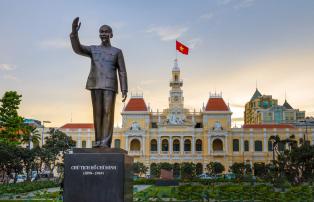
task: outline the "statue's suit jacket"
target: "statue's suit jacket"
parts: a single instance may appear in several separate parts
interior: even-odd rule
[[[72,47],[75,52],[76,53],[81,55],[86,56],[91,58],[91,67],[86,86],[86,89],[90,90],[94,89],[98,89],[111,90],[118,93],[117,74],[118,73],[121,91],[126,93],[128,88],[127,85],[127,76],[124,59],[123,55],[121,50],[117,48],[111,46],[107,47],[100,45],[85,46],[80,44],[77,32],[76,34],[71,33],[70,36]]]

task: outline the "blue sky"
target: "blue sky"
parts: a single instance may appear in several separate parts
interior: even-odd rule
[[[51,121],[53,126],[60,126],[70,121],[77,122],[92,122],[92,113],[89,92],[84,89],[90,65],[89,59],[74,54],[70,46],[69,35],[73,18],[79,15],[82,25],[79,33],[82,44],[99,44],[98,29],[103,23],[113,26],[114,36],[111,44],[122,49],[125,57],[129,80],[129,91],[143,93],[146,101],[154,111],[166,108],[171,70],[175,56],[175,41],[176,37],[191,48],[189,56],[177,55],[182,74],[185,103],[186,108],[199,110],[207,100],[210,91],[222,91],[223,97],[230,105],[233,112],[233,118],[242,117],[244,104],[248,101],[254,92],[256,83],[263,94],[271,94],[283,104],[286,92],[288,101],[293,107],[308,111],[307,115],[314,115],[313,74],[314,76],[314,1],[307,0],[253,0],[165,1],[76,1],[72,0],[66,1],[34,1],[0,0],[0,95],[9,90],[16,90],[24,96],[20,111],[22,116]],[[119,94],[116,109],[116,123],[120,125],[121,97]]]

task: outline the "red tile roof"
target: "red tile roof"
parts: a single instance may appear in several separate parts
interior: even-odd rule
[[[284,128],[282,129],[290,128],[288,129],[295,128],[293,125],[289,124],[246,124],[242,126],[244,127],[242,128],[251,128],[264,129],[262,128],[270,129],[277,128],[281,129]]]
[[[94,124],[90,123],[68,123],[64,125],[60,128],[65,129],[77,129],[79,128],[84,129],[88,129],[88,128],[92,129],[94,128]]]
[[[229,111],[229,108],[228,107],[222,98],[209,98],[208,102],[207,103],[205,111]]]
[[[143,98],[131,98],[125,108],[124,111],[146,111],[148,110],[144,100]]]

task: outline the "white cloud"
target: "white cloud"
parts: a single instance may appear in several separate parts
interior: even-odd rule
[[[126,26],[126,23],[125,22],[117,21],[118,22],[113,22],[111,26],[112,26],[113,29],[120,29]]]
[[[8,80],[16,81],[20,81],[21,80],[16,77],[17,76],[10,75],[6,74],[8,75],[4,75],[3,78],[3,79]]]
[[[7,71],[8,71],[12,70],[16,68],[16,65],[8,64],[0,64],[0,70]]]
[[[234,0],[219,0],[218,2],[222,5],[226,5],[232,2]]]
[[[188,47],[192,49],[199,45],[202,41],[200,38],[196,38],[189,40],[187,43]]]
[[[43,41],[39,43],[39,45],[44,48],[49,48],[60,49],[69,48],[71,47],[70,42],[69,40],[63,39],[48,39]]]
[[[256,0],[219,0],[219,2],[220,4],[225,6],[229,5],[233,5],[233,8],[237,10],[237,9],[246,8],[252,6]]]
[[[238,2],[237,2],[235,6],[233,7],[236,9],[246,8],[252,6],[253,4],[256,0],[242,0]]]
[[[187,27],[171,26],[163,26],[165,27],[160,26],[158,27],[153,27],[146,30],[147,33],[153,33],[159,36],[162,41],[166,41],[173,40],[178,38],[189,29]]]
[[[206,20],[209,20],[213,18],[213,13],[206,13],[202,15],[201,14],[200,19]]]

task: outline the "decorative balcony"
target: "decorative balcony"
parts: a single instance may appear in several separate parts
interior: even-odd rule
[[[175,155],[180,155],[180,151],[173,151],[172,154]]]
[[[129,155],[134,156],[141,156],[142,155],[142,151],[133,150],[132,152],[132,150],[128,152]]]
[[[169,151],[161,151],[161,154],[164,155],[168,155],[169,153]]]
[[[225,151],[221,150],[217,150],[215,151],[214,151],[211,153],[215,156],[224,156],[226,154]]]
[[[150,151],[150,154],[153,155],[157,155],[158,153],[158,151]]]

